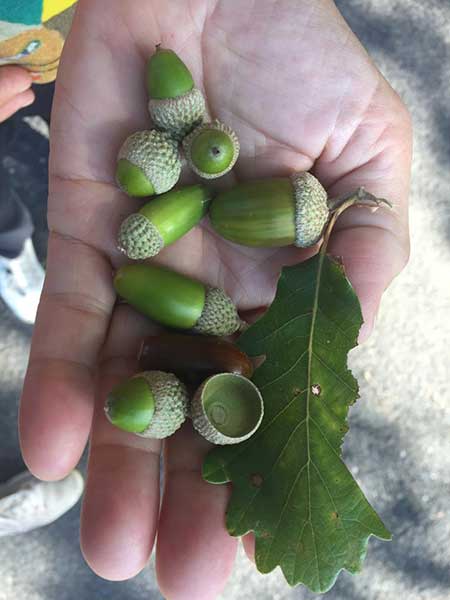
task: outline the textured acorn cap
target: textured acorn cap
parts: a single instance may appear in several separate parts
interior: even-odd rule
[[[146,371],[137,374],[115,387],[109,395],[105,404],[105,413],[108,419],[116,426],[124,430],[133,432],[140,436],[160,439],[170,436],[182,425],[186,418],[188,410],[188,398],[186,389],[183,383],[173,374],[160,371]]]
[[[152,418],[146,429],[138,434],[143,437],[162,439],[172,435],[175,431],[179,429],[186,419],[188,412],[188,395],[185,386],[175,375],[161,371],[145,371],[135,377],[144,377],[155,400],[155,410]]]
[[[123,221],[119,229],[118,242],[118,248],[131,259],[136,260],[142,260],[156,255],[161,251],[164,246],[163,240],[158,230],[152,222],[143,215],[139,213],[133,213]]]
[[[150,99],[148,105],[149,112],[155,125],[159,128],[168,131],[172,137],[180,141],[194,128],[201,124],[206,109],[205,102],[202,92],[195,88],[185,94],[174,98],[160,99]]]
[[[296,236],[295,245],[298,247],[308,247],[313,245],[319,241],[322,236],[323,229],[329,218],[329,211],[327,201],[327,193],[319,181],[310,172],[294,173],[290,178],[294,188],[295,206],[295,218]]]
[[[118,161],[125,160],[141,170],[154,189],[154,194],[160,194],[169,190],[177,183],[181,172],[181,162],[177,143],[168,133],[155,130],[147,130],[134,133],[126,139],[119,151]],[[128,194],[127,187],[123,185],[120,180],[116,183]]]
[[[184,138],[182,143],[184,152],[189,165],[196,174],[205,179],[214,179],[222,176],[231,170],[235,164],[239,155],[240,147],[238,138],[234,131],[229,127],[217,120],[212,122],[203,124],[192,131],[189,135]],[[209,131],[216,131],[226,135],[230,145],[231,153],[226,165],[218,172],[207,172],[199,159],[195,160],[193,154],[193,149],[197,138]],[[205,160],[208,160],[209,157],[205,155]]]
[[[193,329],[205,335],[223,336],[230,335],[238,330],[241,326],[241,322],[235,306],[227,294],[221,289],[207,286],[206,289],[205,301],[201,315]]]
[[[263,399],[259,390],[250,380],[240,375],[229,373],[221,373],[208,378],[200,387],[195,394],[191,404],[191,417],[194,428],[205,438],[212,443],[222,445],[240,443],[253,435],[260,425],[264,414],[264,406]]]

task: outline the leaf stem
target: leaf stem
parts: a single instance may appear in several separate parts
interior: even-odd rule
[[[328,205],[331,216],[324,230],[323,241],[320,250],[321,254],[325,254],[329,239],[337,219],[344,211],[353,206],[367,206],[378,207],[382,205],[387,205],[391,210],[393,206],[391,202],[386,199],[377,197],[369,192],[363,187],[359,187],[351,193],[333,198],[328,199]]]

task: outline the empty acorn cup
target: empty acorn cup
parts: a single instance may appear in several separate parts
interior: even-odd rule
[[[223,445],[240,443],[253,435],[261,424],[264,412],[264,405],[262,396],[255,384],[244,376],[233,373],[221,373],[212,376],[205,381],[196,392],[191,404],[191,417],[194,428],[206,439],[215,444]]]

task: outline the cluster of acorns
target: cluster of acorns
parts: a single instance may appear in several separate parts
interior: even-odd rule
[[[205,102],[201,91],[195,88],[191,72],[173,51],[157,47],[147,66],[147,86],[149,94],[149,111],[156,128],[131,134],[119,151],[116,176],[117,184],[131,197],[157,196],[121,224],[117,245],[130,259],[143,260],[152,257],[187,233],[208,213],[213,228],[224,238],[248,246],[276,247],[294,244],[299,247],[308,247],[319,241],[330,214],[325,189],[311,173],[294,173],[290,178],[273,178],[241,183],[225,191],[215,193],[204,183],[172,190],[181,175],[182,163],[180,146],[191,169],[200,177],[209,180],[222,176],[233,168],[239,153],[239,142],[235,133],[220,121],[204,122]],[[170,328],[193,331],[195,335],[169,336],[151,340],[159,347],[170,347],[159,371],[155,369],[155,356],[149,361],[150,343],[144,344],[140,365],[148,365],[153,370],[141,372],[112,390],[105,405],[106,415],[115,426],[147,437],[164,438],[175,432],[190,415],[195,428],[210,442],[222,444],[237,443],[251,436],[260,425],[263,415],[263,401],[258,389],[250,380],[249,359],[232,344],[218,337],[234,334],[242,324],[234,304],[223,290],[211,287],[168,269],[148,263],[138,263],[120,267],[113,282],[118,295],[143,314]],[[190,402],[186,384],[180,379],[175,354],[180,362],[192,361],[183,374],[188,376],[202,364],[209,364],[211,368]],[[235,358],[232,369],[226,361],[230,356]],[[187,359],[182,360],[179,350],[181,345]],[[202,344],[199,334],[208,336]],[[213,356],[222,358],[210,364]]]

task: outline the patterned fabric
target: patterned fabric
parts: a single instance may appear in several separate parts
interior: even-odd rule
[[[76,0],[44,0],[43,3],[42,15],[41,19],[43,23],[54,17],[59,14],[65,11],[73,5],[75,4]]]
[[[0,0],[0,65],[11,64],[22,66],[34,74],[35,83],[45,83],[53,81],[56,77],[57,71],[65,37],[70,27],[76,0]]]
[[[0,21],[28,26],[32,25],[37,26],[43,23],[66,10],[74,4],[77,0],[1,0],[0,5]]]
[[[0,3],[0,21],[5,21],[18,24],[40,26],[43,9],[43,0],[2,0]]]

